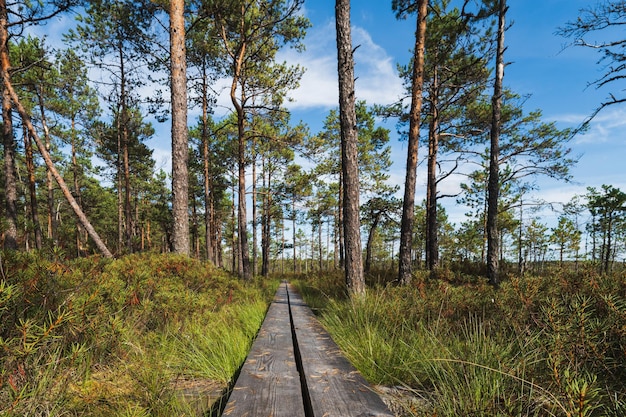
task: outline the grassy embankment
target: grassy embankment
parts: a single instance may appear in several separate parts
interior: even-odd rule
[[[434,280],[418,277],[410,287],[405,288],[379,283],[369,287],[366,297],[360,300],[346,299],[340,274],[301,280],[297,284],[309,304],[320,316],[323,323],[352,362],[372,383],[400,387],[397,398],[407,416],[626,416],[626,275],[601,276],[589,271],[570,273],[555,271],[546,277],[509,278],[497,292],[481,280],[447,273],[448,279]]]
[[[216,398],[226,389],[245,358],[250,344],[258,329],[277,286],[277,281],[244,283],[206,264],[173,255],[133,255],[112,261],[94,257],[69,261],[48,261],[37,255],[13,253],[2,255],[0,275],[0,416],[191,416],[208,407],[207,397]]]

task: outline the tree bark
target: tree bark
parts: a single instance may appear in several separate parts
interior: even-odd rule
[[[271,214],[272,196],[270,192],[267,192],[264,197],[262,220],[262,234],[261,238],[262,252],[262,263],[261,274],[266,277],[269,273],[269,260],[270,256],[271,232]],[[264,182],[263,187],[266,191],[271,189],[271,173],[267,173],[267,180],[264,173],[263,182]],[[265,167],[263,166],[263,172],[265,172]],[[266,163],[263,160],[263,165]]]
[[[5,232],[4,249],[16,250],[18,248],[17,239],[17,191],[16,160],[16,144],[13,131],[12,112],[10,94],[6,85],[10,82],[9,77],[9,73],[10,65],[8,35],[7,29],[8,25],[8,13],[6,5],[6,0],[0,0],[0,65],[5,86],[3,89],[2,112],[3,123],[2,130],[4,153],[5,195],[6,220],[7,226]]]
[[[31,220],[32,221],[35,238],[35,246],[37,250],[41,250],[43,245],[43,241],[41,227],[39,220],[36,186],[35,167],[33,154],[32,143],[28,130],[24,127],[24,140],[26,163],[28,178],[29,197]]]
[[[184,0],[171,0],[169,13],[170,17],[171,78],[172,138],[172,190],[173,200],[172,204],[173,222],[173,229],[172,240],[174,252],[188,256],[190,251],[189,232],[188,193],[188,147],[186,65],[185,32],[184,21]]]
[[[256,165],[256,140],[253,138],[252,149],[252,218],[253,237],[252,252],[252,275],[255,276],[257,275],[257,256],[258,258],[257,249],[258,242],[257,229],[257,189],[256,184],[257,180]]]
[[[488,247],[487,250],[487,260],[488,278],[490,284],[497,287],[499,284],[499,248],[500,246],[498,228],[498,206],[500,186],[499,171],[499,141],[501,125],[501,117],[502,95],[504,71],[504,48],[505,16],[507,11],[506,0],[499,0],[499,10],[496,59],[496,71],[492,101],[492,122],[490,138],[490,155],[488,189],[487,228]]]
[[[339,86],[339,101],[342,151],[342,169],[344,194],[343,208],[344,220],[345,276],[347,288],[354,295],[364,295],[365,287],[360,231],[359,198],[358,157],[357,143],[358,137],[356,122],[354,79],[354,67],[350,21],[350,0],[336,0],[335,10],[336,16]]]
[[[426,19],[428,0],[418,0],[417,26],[416,30],[413,66],[412,87],[412,95],[407,156],[406,173],[400,236],[399,261],[399,282],[403,285],[410,284],[412,277],[412,257],[411,255],[413,238],[412,236],[413,230],[415,203],[415,193],[417,172],[420,120],[424,74],[424,62],[426,27]]]
[[[297,271],[297,262],[296,257],[297,253],[296,246],[296,228],[297,224],[296,205],[296,199],[294,195],[294,199],[292,201],[292,221],[293,243],[293,269],[294,275]]]
[[[47,204],[48,208],[47,225],[47,237],[52,240],[56,245],[56,231],[57,227],[56,222],[56,217],[54,199],[53,177],[49,169],[46,169]],[[41,120],[44,134],[45,146],[48,151],[51,147],[51,142],[45,112],[42,87],[39,86],[38,96]]]
[[[2,130],[4,149],[5,200],[6,220],[7,225],[4,238],[4,248],[11,250],[18,250],[17,237],[17,189],[16,160],[16,145],[13,130],[11,103],[10,97],[6,87],[3,92],[2,109],[3,125]],[[5,40],[0,39],[2,52],[0,52],[3,65],[3,72],[8,78],[8,73],[5,69],[4,64],[4,55],[6,54],[8,60],[8,51],[6,51]]]
[[[204,209],[205,235],[205,249],[207,259],[217,265],[214,248],[214,236],[212,232],[213,228],[212,226],[214,215],[212,181],[210,174],[211,163],[209,149],[209,135],[207,127],[208,121],[208,87],[206,66],[203,64],[202,93],[202,129],[201,133],[203,164]]]
[[[429,129],[429,145],[427,175],[427,191],[426,214],[426,265],[431,272],[438,267],[439,261],[438,232],[437,205],[437,180],[436,176],[437,168],[437,160],[439,144],[439,126],[438,99],[439,93],[437,68],[435,64],[431,92],[431,109]]]
[[[377,213],[374,217],[369,232],[366,247],[366,253],[365,266],[364,271],[366,274],[370,272],[371,268],[372,251],[375,235],[378,225],[380,221],[381,213]]]

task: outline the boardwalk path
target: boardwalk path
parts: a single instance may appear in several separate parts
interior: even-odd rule
[[[222,416],[236,417],[392,417],[393,415],[361,375],[346,359],[296,291],[288,284],[281,284],[243,367]]]

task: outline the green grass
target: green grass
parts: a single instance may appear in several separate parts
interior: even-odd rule
[[[412,416],[620,416],[626,413],[626,282],[625,276],[566,275],[557,274],[547,277],[510,278],[497,291],[475,279],[466,279],[462,282],[419,279],[410,287],[376,285],[369,288],[365,298],[350,300],[345,297],[341,277],[335,275],[299,281],[297,285],[307,301],[314,305],[322,322],[351,361],[371,383],[402,387],[420,401],[405,402],[404,414]]]
[[[0,356],[0,416],[193,416],[207,410],[208,405],[184,400],[181,387],[201,392],[225,390],[243,361],[279,282],[274,280],[245,283],[204,263],[176,255],[133,255],[112,261],[96,257],[71,261],[49,261],[38,254],[8,253],[2,256],[4,276],[0,277]]]

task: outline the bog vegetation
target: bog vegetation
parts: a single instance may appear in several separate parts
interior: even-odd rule
[[[396,272],[378,270],[369,274],[366,296],[349,298],[341,272],[289,275],[347,356],[372,384],[379,385],[399,416],[622,416],[626,411],[626,274],[622,269],[609,275],[598,273],[596,265],[580,263],[578,270],[549,266],[542,274],[508,275],[497,290],[466,267],[439,270],[436,280],[428,271],[417,272],[410,286],[395,285]],[[60,253],[51,254],[10,252],[2,254],[0,296],[1,333],[0,416],[180,416],[219,415],[221,397],[226,393],[245,357],[279,281],[268,279],[245,282],[209,265],[180,255],[130,255],[114,261],[95,256],[67,261]]]
[[[38,254],[14,253],[3,254],[1,264],[0,297],[0,415],[8,417],[29,416],[146,416],[199,415],[200,410],[209,411],[209,401],[219,399],[235,376],[262,321],[279,281],[270,280],[244,283],[206,264],[182,256],[131,255],[115,261],[94,257],[66,261],[57,257],[49,260]]]
[[[298,285],[309,305],[316,309],[324,325],[355,366],[373,383],[396,388],[388,391],[397,409],[407,416],[622,416],[626,414],[626,273],[622,271],[609,276],[599,274],[585,265],[578,272],[556,269],[545,274],[506,279],[498,291],[474,276],[459,272],[446,271],[435,281],[420,273],[411,287],[390,286],[384,273],[370,276],[370,289],[364,298],[347,298],[341,274],[310,277],[299,280]]]

